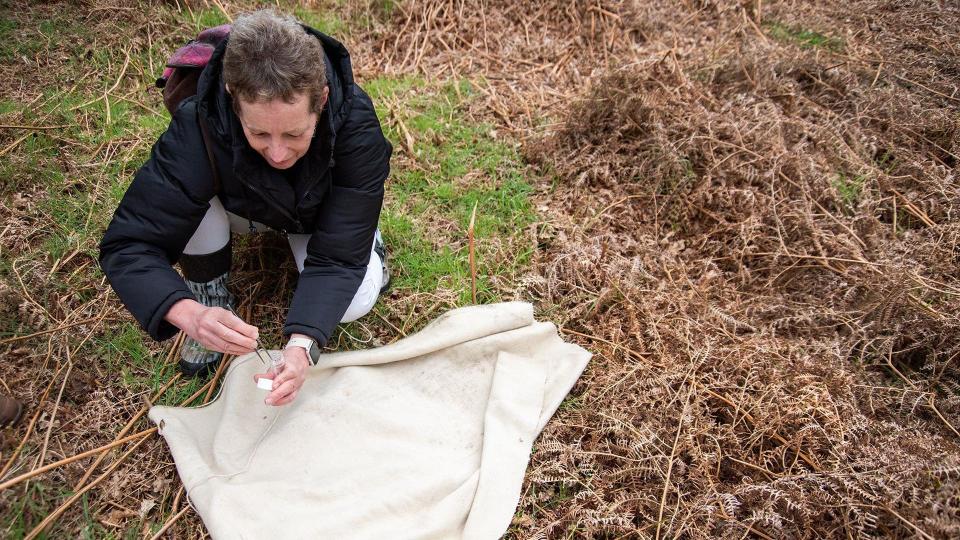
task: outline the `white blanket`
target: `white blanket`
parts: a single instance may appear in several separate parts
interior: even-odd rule
[[[233,360],[217,401],[200,408],[153,407],[148,414],[166,440],[193,505],[214,538],[298,538],[373,539],[432,538],[497,539],[506,531],[514,514],[534,438],[538,435],[586,366],[591,354],[578,346],[562,342],[553,324],[535,322],[529,303],[508,303],[462,308],[446,313],[418,333],[381,348],[324,355],[310,373],[294,404],[273,408],[263,404],[266,392],[257,388],[251,376],[263,370],[255,354]]]

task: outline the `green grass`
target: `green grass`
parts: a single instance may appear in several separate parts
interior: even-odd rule
[[[362,84],[377,108],[385,134],[394,146],[392,172],[387,184],[387,197],[380,218],[380,228],[387,244],[391,271],[391,289],[403,293],[438,293],[444,297],[452,296],[455,305],[471,304],[470,274],[467,244],[467,232],[473,207],[477,207],[475,230],[477,261],[477,296],[480,303],[500,301],[503,295],[490,276],[508,280],[528,267],[533,246],[522,246],[522,232],[537,219],[529,199],[532,188],[525,178],[522,160],[515,148],[495,137],[491,125],[469,121],[462,112],[476,93],[467,81],[442,84],[411,77],[400,78],[382,77]],[[338,348],[370,347],[368,319],[340,326],[330,344]],[[400,156],[406,152],[401,121],[412,139],[416,165],[399,167]],[[381,302],[374,308],[384,319],[390,315],[390,310]],[[406,330],[417,330],[417,324]]]
[[[844,44],[841,39],[830,37],[816,31],[796,26],[787,25],[783,23],[775,21],[771,21],[763,24],[771,37],[783,42],[790,43],[806,48],[822,48],[833,51],[840,51],[844,48]]]
[[[6,114],[17,111],[21,111],[21,104],[15,101],[9,100],[0,100],[0,115]]]
[[[16,21],[8,19],[0,19],[0,40],[4,41],[4,42],[12,37],[13,32],[17,27]]]
[[[504,254],[485,249],[491,239],[510,242],[536,219],[529,198],[532,189],[525,178],[522,160],[515,148],[497,138],[491,126],[466,120],[462,111],[475,92],[467,80],[437,86],[415,78],[378,78],[364,85],[377,106],[386,134],[397,152],[404,152],[408,133],[418,166],[394,171],[388,185],[390,197],[381,217],[381,227],[389,244],[393,263],[398,269],[395,288],[423,291],[445,288],[459,291],[458,303],[465,304],[470,301],[468,257],[464,243],[473,207],[478,208],[475,229],[478,258],[478,300],[495,301],[501,299],[484,276],[491,274],[511,274],[528,263],[532,252],[525,250]]]
[[[66,35],[85,38],[89,35],[87,27],[80,19],[61,14],[54,14],[48,18],[27,24],[22,21],[7,17],[0,19],[0,61],[17,63],[35,68],[30,64],[37,54],[43,55],[52,49],[65,49],[73,53],[78,53],[83,49],[77,40],[63,41],[62,36]]]
[[[839,173],[833,180],[833,185],[836,190],[845,209],[849,210],[853,210],[859,202],[867,176],[863,175],[850,176],[844,173]]]
[[[148,338],[135,323],[127,322],[118,325],[92,339],[87,354],[102,361],[112,376],[132,392],[143,392],[152,396],[176,374],[175,359],[172,365],[165,364],[166,356],[157,352]],[[176,384],[155,402],[160,405],[178,406],[206,383],[208,379],[192,378]]]
[[[573,411],[581,409],[584,405],[584,400],[582,395],[578,395],[568,394],[562,401],[558,408],[558,411]]]
[[[0,537],[7,538],[22,538],[45,516],[54,509],[59,499],[69,495],[68,491],[50,486],[42,482],[31,482],[22,495],[11,499],[11,508],[6,512],[0,513]],[[56,538],[48,531],[37,536],[41,539]],[[26,520],[29,515],[30,521]]]
[[[344,23],[335,13],[328,10],[309,9],[302,7],[295,7],[292,12],[295,17],[305,24],[319,31],[332,36],[336,38],[340,34],[346,29]]]
[[[229,23],[229,19],[218,8],[214,7],[201,10],[194,10],[192,19],[191,19],[193,30],[197,33],[205,29],[214,27]]]

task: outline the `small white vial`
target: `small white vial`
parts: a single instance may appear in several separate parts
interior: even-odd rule
[[[276,375],[281,371],[285,363],[285,360],[283,356],[281,351],[271,351],[269,355],[271,362],[270,370]]]
[[[273,374],[275,378],[282,369],[285,363],[282,353],[278,351],[271,351],[267,353],[272,364],[268,367],[268,372]],[[273,389],[273,381],[274,380],[262,377],[257,379],[257,387],[260,389],[270,391]]]

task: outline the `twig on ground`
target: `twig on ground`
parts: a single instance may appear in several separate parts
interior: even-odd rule
[[[105,99],[106,95],[111,93],[118,87],[124,76],[131,59],[130,54],[131,46],[124,50],[125,60],[120,72],[114,84],[101,95],[84,103],[72,107],[67,110],[72,111],[83,108],[96,102]],[[107,107],[108,115],[109,113],[109,107]]]
[[[448,301],[441,299],[431,305],[432,306],[426,310],[419,312],[416,318],[412,318],[413,314],[416,310],[416,304],[413,304],[409,316],[401,327],[401,333],[405,332],[409,329],[415,328],[422,320],[431,316],[435,310],[443,305]],[[456,307],[456,305],[451,305],[448,307]]]
[[[94,480],[86,485],[78,491],[47,516],[25,536],[25,540],[32,540],[38,536],[51,524],[68,508],[88,491],[97,485],[109,476],[128,457],[144,442],[149,438],[144,436],[119,458],[102,474]]]
[[[66,128],[71,126],[68,124],[48,126],[20,125],[10,124],[12,125],[0,125],[0,129],[14,129],[37,130],[48,130],[59,129]]]
[[[0,345],[17,341],[24,340],[43,335],[59,331],[96,321],[102,317],[100,316],[96,316],[73,323],[67,324],[51,329],[45,330],[22,336],[16,336],[0,340]]]
[[[0,158],[6,154],[10,151],[28,138],[34,135],[29,130],[28,132],[1,150],[0,151]]]
[[[618,200],[604,207],[588,220],[583,229],[588,229],[609,210],[629,200],[648,197],[645,195],[630,195],[621,198]]]
[[[672,470],[678,444],[684,421],[684,417],[687,413],[687,408],[692,391],[692,387],[688,392],[678,420],[678,425],[674,441],[668,461],[668,467],[661,496],[660,501],[655,538],[659,540],[661,532],[661,527],[663,520],[663,513],[666,501],[667,494],[669,490]]]
[[[958,437],[960,437],[960,433],[943,415],[936,406],[935,401],[935,396],[932,392],[929,397],[929,406],[936,414],[945,425]]]
[[[188,504],[181,510],[164,523],[164,525],[160,528],[156,534],[152,536],[150,540],[157,540],[161,538],[176,522],[180,518],[191,508]]]
[[[917,86],[937,95],[946,99],[960,103],[960,98],[955,97],[941,92],[937,90],[918,82],[895,74],[894,76],[899,79],[903,81]]]
[[[475,247],[475,224],[478,201],[474,204],[468,228],[469,258],[469,262],[471,277],[471,296],[473,305],[477,304],[476,283]]]
[[[79,246],[65,256],[57,259],[51,267],[50,271],[48,273],[48,277],[52,276],[61,267],[65,265],[77,255],[81,252],[81,247]]]
[[[175,496],[171,507],[171,511],[175,512],[179,505],[181,499],[185,493],[185,487],[181,484],[180,488]]]
[[[138,106],[147,112],[159,117],[164,117],[164,113],[147,105],[140,101],[127,96],[122,96],[112,93],[108,94],[112,97]]]
[[[183,407],[188,405],[193,402],[196,398],[205,393],[208,389],[208,387],[212,385],[214,381],[211,380],[206,383],[192,395],[182,401],[179,406]]]
[[[401,335],[401,336],[406,337],[407,334],[399,328],[388,319],[381,314],[377,310],[373,310],[373,313],[379,318],[391,327]]]
[[[114,438],[114,442],[124,437],[137,421],[147,413],[154,402],[158,399],[176,382],[181,379],[182,373],[177,372],[172,378],[157,391],[154,395],[127,423]],[[86,482],[93,473],[99,464],[106,458],[109,449],[103,451],[87,469],[85,473],[78,482],[77,481],[72,490],[77,491]]]
[[[7,489],[21,482],[42,474],[49,471],[101,452],[140,438],[144,438],[149,435],[157,431],[158,427],[153,427],[146,430],[136,433],[102,446],[60,460],[16,477],[0,484],[0,491]]]
[[[235,357],[232,355],[225,355],[222,359],[210,382],[209,387],[202,402],[204,404],[208,403],[213,395],[214,392],[217,387],[217,383],[229,364]]]
[[[159,430],[157,426],[150,428],[107,444],[58,461],[21,475],[5,482],[0,483],[0,490],[6,489],[20,482],[41,474],[48,471],[104,451],[138,438],[144,437]],[[182,401],[179,406],[186,406],[206,391],[213,381],[210,381],[205,384],[193,394]]]
[[[216,5],[218,8],[228,21],[228,22],[232,23],[233,19],[219,0],[213,0]]]
[[[621,349],[633,356],[638,360],[651,361],[651,359],[644,355],[625,346],[613,342],[600,337],[582,333],[568,329],[564,327],[560,327],[559,330],[562,333],[566,333],[576,335],[593,340],[599,341],[610,345],[616,349]]]
[[[871,504],[853,503],[857,506],[884,510],[891,514],[905,524],[911,528],[922,538],[926,540],[934,540],[934,538],[916,525],[894,510],[894,509],[887,505],[875,505]]]
[[[64,375],[62,384],[55,402],[54,407],[48,422],[48,427],[46,431],[40,453],[34,467],[35,468],[42,466],[48,446],[50,437],[65,388],[72,370],[73,365],[72,361],[68,358],[67,363],[67,369]]]
[[[936,223],[932,221],[926,213],[915,205],[901,193],[895,189],[890,189],[896,196],[900,198],[907,210],[929,227],[935,227]]]
[[[174,364],[174,356],[178,353],[184,342],[186,338],[186,334],[182,331],[177,334],[165,360],[165,365]]]
[[[755,31],[764,43],[769,43],[769,40],[757,24],[751,17],[747,15],[746,8],[741,11],[743,18]]]
[[[0,472],[0,480],[4,477],[13,465],[17,457],[22,450],[30,436],[42,412],[42,406],[48,397],[54,383],[57,379],[60,372],[65,366],[61,366],[51,379],[36,405],[34,414],[21,441],[9,458]]]

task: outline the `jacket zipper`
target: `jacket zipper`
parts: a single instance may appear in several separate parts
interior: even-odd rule
[[[281,213],[296,226],[296,233],[300,234],[304,233],[303,227],[298,217],[292,214],[269,197],[265,196],[257,190],[254,186],[243,179],[239,179],[242,184],[259,196],[270,205]],[[335,136],[331,136],[328,164],[328,169],[333,168],[335,162],[333,157]],[[308,185],[298,200],[302,200],[319,181],[319,177],[315,177]]]
[[[299,220],[285,208],[274,202],[272,198],[265,196],[249,183],[244,180],[241,180],[245,186],[274,208],[279,211],[291,222],[296,225],[296,233],[303,234],[303,227]]]

